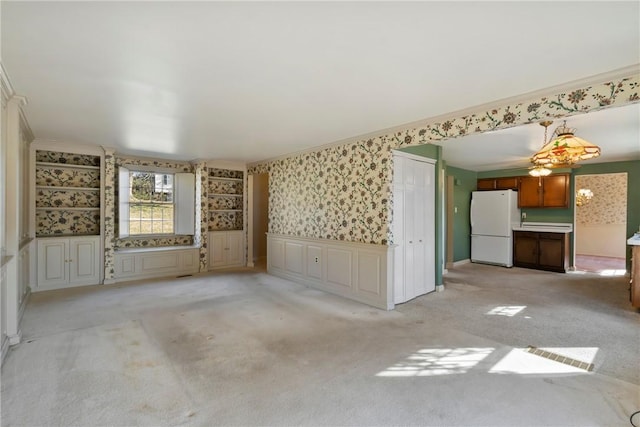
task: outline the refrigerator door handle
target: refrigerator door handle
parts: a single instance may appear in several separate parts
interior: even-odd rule
[[[471,199],[470,208],[470,225],[472,230],[473,230],[474,222],[474,201],[475,200]]]

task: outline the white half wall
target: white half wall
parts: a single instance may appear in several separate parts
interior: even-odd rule
[[[188,247],[164,247],[162,248],[128,249],[117,251],[115,255],[115,277],[117,282],[136,280],[149,278],[172,277],[198,273],[199,269],[199,249]]]
[[[576,254],[581,255],[602,256],[607,257],[626,258],[626,224],[594,224],[590,225],[575,223],[576,249]]]
[[[278,276],[382,309],[389,310],[394,309],[393,296],[393,246],[358,243],[312,238],[305,238],[268,233],[267,268],[269,273]]]

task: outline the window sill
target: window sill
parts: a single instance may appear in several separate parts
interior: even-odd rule
[[[171,239],[169,238],[193,237],[193,234],[140,234],[138,235],[129,235],[125,237],[118,237],[119,240],[128,241],[146,239],[157,239],[164,238]]]
[[[158,252],[178,250],[199,249],[199,246],[195,245],[190,245],[188,246],[170,246],[148,247],[122,248],[115,250],[115,254],[128,253],[141,253]]]

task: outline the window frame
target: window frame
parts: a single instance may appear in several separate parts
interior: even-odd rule
[[[118,237],[135,239],[148,237],[163,238],[168,238],[188,235],[192,237],[195,233],[195,175],[191,173],[185,173],[174,170],[141,166],[119,166],[118,176],[119,180],[118,204]],[[129,182],[131,174],[137,172],[173,175],[173,233],[161,233],[131,234],[129,225],[131,208]]]

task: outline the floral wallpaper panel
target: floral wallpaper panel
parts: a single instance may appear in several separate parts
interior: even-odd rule
[[[73,165],[92,166],[100,166],[100,156],[59,152],[44,150],[37,150],[35,156],[36,163],[37,162],[56,163]]]
[[[100,235],[100,210],[75,210],[71,211],[59,210],[36,210],[36,237],[66,236],[75,235]]]
[[[593,197],[587,204],[576,207],[576,223],[583,225],[617,225],[626,224],[627,218],[627,173],[611,173],[609,174],[587,175],[579,175],[575,177],[575,187],[576,191],[581,188],[590,189],[593,193]]]
[[[371,138],[272,161],[251,165],[248,174],[269,173],[270,185],[269,210],[269,232],[289,235],[378,244],[388,244],[394,242],[391,230],[393,198],[391,188],[393,180],[392,150],[409,146],[449,140],[472,133],[479,133],[537,122],[545,118],[560,118],[616,106],[639,102],[639,75],[613,80],[563,93],[555,94],[450,119]]]

